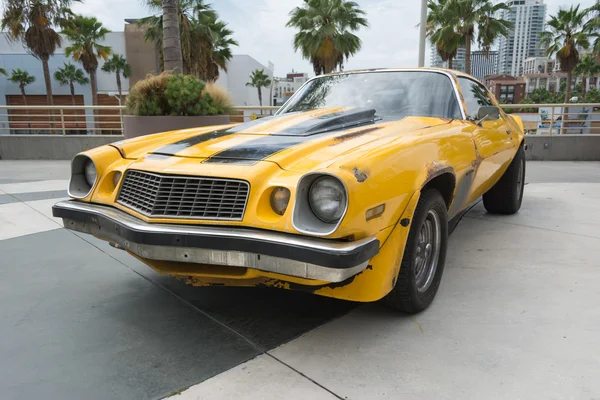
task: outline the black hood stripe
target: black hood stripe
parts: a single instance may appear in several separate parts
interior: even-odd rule
[[[206,133],[201,134],[184,139],[174,143],[169,144],[151,152],[154,154],[170,156],[174,156],[178,153],[184,150],[199,144],[212,140],[234,134],[228,129],[225,130],[222,130]]]
[[[215,154],[203,162],[205,163],[221,163],[247,165],[253,165],[282,151],[302,143],[321,137],[325,135],[314,135],[312,136],[301,136],[297,137],[289,136],[265,136],[231,147],[231,148]]]

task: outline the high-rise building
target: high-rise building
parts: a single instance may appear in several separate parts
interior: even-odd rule
[[[432,67],[441,68],[448,68],[448,62],[443,62],[435,46],[431,46],[430,63]],[[453,60],[453,64],[452,69],[460,71],[465,71],[465,48],[459,48],[456,56]]]
[[[479,50],[477,51],[472,51],[471,56],[471,75],[477,79],[483,82],[486,75],[490,75],[497,74],[498,59],[499,57],[498,51],[489,51],[487,56],[484,51]]]
[[[499,42],[499,56],[498,73],[519,76],[523,73],[523,64],[525,59],[532,57],[541,57],[543,52],[540,46],[540,34],[544,31],[546,13],[547,7],[542,0],[513,0],[505,2],[511,9],[500,11],[498,18],[512,22],[514,25],[507,37],[502,37]]]

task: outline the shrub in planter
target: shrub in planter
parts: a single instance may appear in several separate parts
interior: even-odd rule
[[[140,81],[131,89],[126,102],[126,113],[131,116],[124,117],[124,136],[129,137],[172,130],[230,123],[229,115],[232,111],[231,98],[226,90],[213,84],[207,85],[196,77],[182,74],[174,75],[164,73],[157,76],[149,76],[145,79]]]

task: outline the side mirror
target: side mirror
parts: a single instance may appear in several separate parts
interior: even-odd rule
[[[498,107],[492,106],[483,106],[479,108],[477,118],[479,122],[476,124],[480,125],[483,121],[488,120],[496,120],[500,119],[500,110]]]

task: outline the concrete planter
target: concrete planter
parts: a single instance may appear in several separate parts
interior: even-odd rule
[[[206,126],[230,124],[230,115],[217,115],[215,116],[123,116],[124,136],[127,139],[150,134],[165,132],[182,129],[186,129]]]

